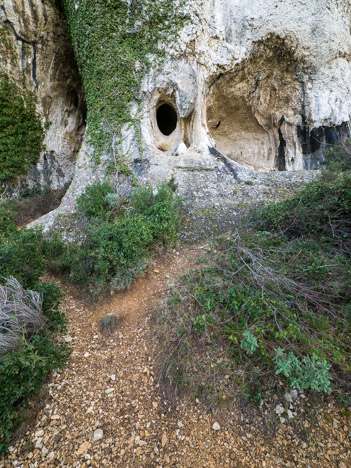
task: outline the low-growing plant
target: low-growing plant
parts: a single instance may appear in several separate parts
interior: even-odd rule
[[[328,236],[329,240],[333,239],[337,242],[341,242],[349,246],[351,238],[349,220],[351,216],[351,171],[343,172],[324,172],[319,180],[310,183],[293,198],[267,206],[262,206],[251,211],[251,225],[260,231],[279,232],[283,233],[286,238],[295,238],[301,236]]]
[[[330,170],[337,172],[347,171],[351,170],[351,138],[346,138],[340,140],[335,144],[328,148],[325,154],[325,166]]]
[[[260,399],[284,386],[286,390],[292,387],[309,391],[329,393],[333,390],[344,397],[351,393],[351,354],[349,345],[351,338],[350,304],[351,300],[351,269],[351,173],[346,170],[341,173],[326,172],[292,198],[279,203],[256,207],[238,226],[230,239],[217,239],[216,246],[194,271],[185,276],[172,289],[170,302],[157,314],[155,334],[158,340],[160,374],[179,392],[192,392],[213,407],[240,395],[247,401]]]
[[[69,349],[66,344],[57,341],[55,336],[58,331],[65,331],[66,317],[59,309],[59,305],[62,295],[61,291],[56,285],[48,283],[41,283],[37,285],[37,292],[23,290],[17,281],[13,279],[3,287],[0,286],[2,293],[2,299],[0,319],[0,342],[6,345],[1,347],[2,352],[0,356],[0,455],[7,449],[12,433],[25,418],[30,400],[40,389],[52,371],[62,366],[69,356]],[[14,339],[9,343],[7,339],[10,335]],[[13,311],[9,310],[12,304]]]
[[[99,324],[99,329],[100,333],[110,335],[112,335],[116,329],[119,321],[118,316],[111,314],[106,314],[101,320]]]
[[[24,288],[33,289],[38,282],[45,269],[45,260],[41,250],[43,243],[43,237],[42,233],[39,229],[17,230],[8,237],[0,236],[0,277],[6,277],[13,276],[19,281]]]
[[[53,370],[60,368],[65,362],[69,354],[67,346],[62,343],[56,343],[50,334],[42,332],[43,333],[33,335],[30,340],[22,342],[20,346],[14,350],[7,353],[0,358],[0,454],[7,450],[11,435],[21,422],[24,420],[30,399],[40,390],[43,384]]]
[[[288,378],[291,386],[300,389],[306,389],[310,388],[320,392],[330,393],[332,391],[331,386],[331,377],[329,373],[331,366],[324,360],[320,360],[316,354],[312,354],[312,356],[305,356],[301,361],[292,351],[288,354],[284,353],[283,349],[279,348],[275,350],[275,356],[273,360],[277,367],[276,373],[277,375],[281,374]]]
[[[250,355],[254,353],[258,346],[257,340],[253,334],[246,330],[243,334],[243,339],[241,340],[240,347],[244,349],[246,353]]]
[[[6,238],[10,236],[16,232],[17,228],[14,222],[12,213],[11,212],[0,205],[0,237],[4,237]]]

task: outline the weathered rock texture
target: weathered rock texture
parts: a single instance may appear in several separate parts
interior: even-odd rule
[[[0,46],[0,70],[5,71],[16,85],[33,91],[37,98],[37,108],[43,124],[47,127],[44,141],[45,149],[38,162],[32,169],[26,180],[20,182],[30,187],[36,186],[55,189],[60,188],[71,181],[74,173],[75,163],[85,129],[85,104],[81,81],[75,61],[71,43],[62,14],[49,0],[2,0],[0,4],[0,30],[2,42]]]
[[[351,104],[351,71],[350,2],[345,0],[258,0],[195,0],[186,3],[190,19],[181,30],[177,41],[163,45],[167,51],[163,65],[150,70],[142,81],[140,91],[141,109],[131,103],[132,114],[140,123],[140,140],[136,129],[127,125],[122,129],[123,141],[109,154],[105,153],[97,171],[91,155],[95,151],[86,145],[81,152],[74,181],[58,212],[45,218],[42,223],[50,223],[57,213],[74,211],[74,200],[87,184],[104,178],[104,165],[113,154],[122,154],[136,179],[143,183],[150,182],[155,185],[172,177],[190,205],[200,207],[235,204],[237,188],[249,180],[255,184],[247,196],[253,199],[261,198],[271,183],[272,176],[256,171],[299,171],[319,166],[326,144],[333,143],[341,134],[349,132]],[[112,181],[118,190],[124,193],[131,188],[131,178],[118,173]],[[273,178],[284,183],[284,173]],[[77,16],[81,2],[76,2]],[[295,181],[301,176],[296,172]]]
[[[295,170],[308,168],[314,163],[318,163],[320,144],[333,141],[349,121],[351,107],[350,78],[350,1],[314,0],[307,3],[297,0],[270,1],[260,0],[245,2],[237,0],[214,0],[203,2],[194,2],[197,9],[193,24],[184,29],[180,37],[179,46],[186,58],[167,62],[161,73],[156,70],[145,79],[143,87],[144,107],[143,134],[152,155],[164,151],[170,138],[177,139],[166,149],[173,153],[182,142],[193,151],[204,151],[213,145],[230,159],[258,170]],[[179,126],[184,130],[159,139],[154,116],[160,102],[167,100],[178,111]]]

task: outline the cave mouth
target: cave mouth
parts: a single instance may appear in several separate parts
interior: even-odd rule
[[[177,126],[178,119],[176,110],[169,104],[164,103],[159,106],[156,113],[156,118],[159,129],[163,135],[168,136],[172,134],[175,130]]]
[[[259,123],[246,101],[239,93],[242,89],[231,88],[232,83],[229,83],[227,87],[222,84],[223,86],[213,87],[207,105],[207,126],[212,136],[216,143],[216,149],[229,158],[239,163],[256,170],[269,171],[274,169],[275,159],[275,153],[270,141],[269,134]]]

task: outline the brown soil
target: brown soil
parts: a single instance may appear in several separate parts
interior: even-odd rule
[[[62,285],[66,296],[63,306],[70,320],[68,336],[73,350],[71,358],[66,368],[54,374],[49,384],[49,396],[24,436],[20,437],[0,463],[0,467],[102,467],[227,467],[332,467],[345,468],[351,466],[350,443],[351,430],[349,414],[331,403],[326,404],[316,411],[314,420],[303,420],[304,434],[297,435],[289,425],[278,423],[276,433],[266,438],[261,424],[247,423],[240,408],[232,407],[225,419],[207,412],[198,402],[170,401],[164,397],[154,370],[154,358],[152,350],[151,321],[152,313],[166,295],[168,284],[189,267],[202,252],[205,244],[193,247],[186,246],[163,256],[125,292],[110,297],[94,305],[86,304],[72,287]],[[103,336],[98,331],[99,321],[108,313],[119,315],[120,323],[116,332],[110,336]],[[96,429],[104,431],[101,439],[93,440]],[[218,421],[221,429],[216,431],[212,427]]]

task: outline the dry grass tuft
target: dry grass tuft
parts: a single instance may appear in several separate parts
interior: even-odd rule
[[[37,292],[23,289],[21,285],[14,277],[10,276],[6,281],[5,285],[0,285],[0,355],[15,349],[19,344],[22,338],[32,334],[43,326],[44,322],[44,318],[42,312],[42,296]]]
[[[105,335],[112,335],[115,331],[117,327],[118,323],[119,320],[117,316],[112,314],[107,314],[107,315],[103,317],[99,324],[99,332]]]

